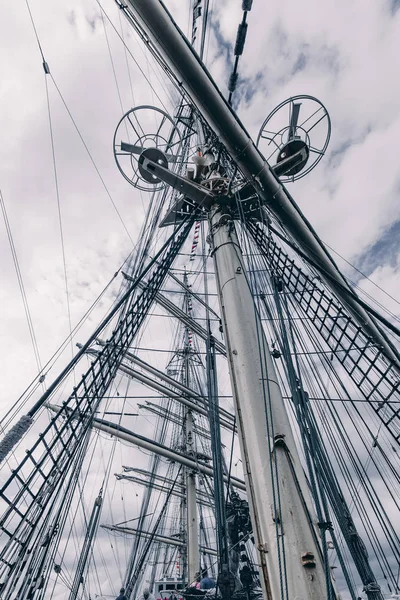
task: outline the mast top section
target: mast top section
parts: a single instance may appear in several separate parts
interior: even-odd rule
[[[266,219],[262,213],[257,214],[257,208],[267,207],[294,239],[302,251],[319,265],[322,276],[361,326],[390,360],[400,371],[400,359],[391,342],[360,304],[327,250],[289,193],[254,143],[232,108],[223,97],[208,71],[163,4],[157,0],[127,0],[127,11],[143,35],[167,64],[182,90],[196,107],[204,122],[208,124],[219,139],[229,156],[232,163],[242,174],[256,194],[255,202],[250,205],[250,216]],[[187,191],[188,185],[196,196],[195,204],[200,206],[201,212],[212,207],[214,195],[203,187],[179,175],[164,173],[164,182],[190,197]],[[282,154],[300,152],[305,161],[305,147],[298,144],[294,148],[300,108],[293,103],[288,132],[286,148],[281,148],[280,163],[288,157]],[[160,163],[150,163],[149,159],[141,155],[142,167],[159,177],[163,170],[169,172]],[[183,217],[191,211],[184,200],[180,210]],[[293,177],[298,174],[291,171]]]

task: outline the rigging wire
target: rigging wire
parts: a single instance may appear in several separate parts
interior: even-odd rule
[[[400,301],[390,294],[384,289],[375,282],[367,275],[352,263],[345,258],[338,252],[328,244],[329,243],[324,242],[325,246],[326,246],[335,254],[340,258],[348,265],[350,266],[365,279],[374,285],[378,289],[382,292],[392,300],[398,304],[400,304]]]
[[[139,63],[130,49],[125,42],[122,35],[119,32],[112,21],[108,14],[103,7],[100,0],[96,0],[102,12],[108,21],[127,51],[139,70],[141,74],[149,85],[150,88],[161,104],[166,112],[168,112],[168,109],[162,100],[152,84],[149,78],[141,67]],[[117,0],[116,1],[120,9],[126,8],[119,4]],[[163,92],[167,91],[163,86]]]
[[[400,337],[400,330],[396,327],[378,312],[361,299],[347,286],[336,281],[323,267],[301,250],[295,244],[285,237],[276,229],[269,225],[269,229],[289,246],[293,249],[309,264],[330,281],[334,280],[336,285],[349,297],[356,302],[376,319],[378,320],[398,336]]]
[[[364,425],[367,431],[369,431],[371,439],[371,443],[377,439],[377,434],[373,433],[363,415],[363,414],[355,404],[353,400],[350,400],[350,395],[345,386],[343,381],[340,379],[340,385],[345,395],[348,396],[347,401],[352,403],[357,416]],[[331,362],[327,356],[323,355],[320,359],[333,384],[332,374],[336,379],[338,376]],[[317,364],[311,355],[305,351],[303,354],[309,364],[310,373],[315,369]],[[306,348],[304,341],[301,340],[301,334],[297,325],[293,324],[293,326],[296,331],[296,335],[298,336],[299,342],[301,348]],[[310,332],[307,334],[314,340],[314,344],[318,345],[318,339]],[[327,400],[329,397],[329,402],[332,402],[331,397],[327,395],[327,390],[325,390]],[[351,414],[346,406],[344,407],[350,418]],[[380,431],[382,423],[378,422],[378,431]],[[347,400],[343,397],[339,399],[342,403]],[[364,444],[364,435],[360,435],[361,439]],[[376,419],[376,414],[372,412],[372,417]],[[398,481],[400,485],[400,474],[398,474]],[[292,307],[295,309],[292,300]],[[366,408],[370,408],[368,404]],[[311,380],[308,385],[311,385]],[[390,468],[390,463],[387,464]],[[340,390],[338,390],[340,395]]]
[[[80,553],[79,550],[78,539],[77,541],[78,535],[76,531],[76,521],[80,506],[82,506],[86,523],[85,507],[83,501],[83,487],[80,487],[79,499],[72,516],[68,513],[67,517],[69,521],[70,529],[65,543],[63,553],[60,552],[59,543],[56,547],[60,557],[58,563],[60,567],[63,564],[65,556],[70,547],[69,543],[71,536],[75,547],[75,561],[77,561]],[[62,576],[62,572],[60,571],[55,578],[50,598],[52,600],[55,592],[56,592],[57,578]],[[96,445],[96,437],[92,436],[87,449],[89,452],[90,445]],[[83,482],[84,486],[89,473],[89,469],[88,467],[86,477]],[[72,579],[69,585],[70,590],[72,588]],[[94,454],[94,450],[92,451],[92,458]]]
[[[230,483],[232,471],[233,461],[234,444],[235,440],[236,418],[236,414],[235,414],[233,423],[232,432],[231,447],[230,451],[229,464],[227,476],[227,486],[226,498],[225,502],[226,506],[227,507],[229,500],[231,488],[230,487]]]
[[[309,328],[314,326],[311,325],[308,329],[309,331],[309,335],[312,335],[314,341],[313,343],[315,344],[314,349],[315,347],[319,348],[318,354],[319,352],[322,355],[328,366],[328,368],[331,363],[327,359],[327,355],[332,353],[328,352],[323,352],[324,349],[318,341],[318,339],[315,335],[315,334],[310,333],[314,330]],[[292,306],[297,314],[300,314],[298,310],[296,308],[296,302],[295,304],[294,299],[291,295],[290,298]],[[305,352],[303,353],[310,355],[310,352],[309,348],[305,347]],[[308,325],[308,321],[304,320],[302,325]],[[350,399],[350,394],[349,397]]]
[[[175,240],[168,252],[167,256],[170,260],[174,255],[175,250],[179,249],[179,244],[181,244],[186,236],[188,231],[188,229],[191,224],[191,220],[189,220],[189,223],[185,222],[184,223],[186,226],[183,232],[179,236],[178,240]],[[161,255],[160,253],[165,251],[171,241],[176,235],[176,231],[180,229],[179,226],[177,229],[167,241],[156,256],[157,259]],[[65,452],[66,448],[65,444],[62,445],[63,449],[62,451],[64,454],[62,458],[65,464],[66,460],[71,460],[70,456],[74,456],[73,447],[71,449],[71,454]],[[35,468],[32,472],[31,483],[34,476],[38,477],[39,473],[43,477],[42,471]],[[160,278],[162,273],[165,277],[166,271],[165,267],[164,271],[157,269],[154,274]],[[60,475],[61,471],[57,473],[57,477],[55,480],[55,485],[59,483],[62,479]],[[150,264],[144,269],[139,277],[143,277],[147,270],[151,267],[152,263],[148,263]],[[58,434],[62,433],[65,429],[65,425],[61,428],[61,432],[57,429]],[[74,441],[75,446],[76,444],[76,440],[80,439],[75,436]],[[46,434],[50,429],[50,425],[46,428]],[[36,498],[33,495],[33,502],[31,502],[31,507]],[[51,502],[52,498],[49,497],[45,499]],[[115,308],[114,306],[114,310],[117,310],[118,306],[118,302]],[[42,510],[46,508],[46,505],[43,506],[41,505]],[[51,390],[51,386],[47,392],[50,393]],[[20,468],[25,464],[26,463],[21,463]],[[8,546],[3,552],[3,553],[8,550]],[[37,465],[36,461],[34,460],[34,465]],[[127,293],[130,294],[130,288]],[[37,410],[35,406],[33,410]],[[10,485],[8,481],[6,485]],[[25,462],[29,459],[27,457]],[[76,427],[74,431],[76,432]],[[44,399],[42,396],[42,400]],[[38,441],[36,445],[39,443]],[[27,531],[25,535],[28,533]]]
[[[42,59],[43,67],[46,75],[49,75],[75,128],[82,143],[91,161],[102,184],[106,192],[108,197],[112,204],[133,246],[134,246],[133,240],[117,207],[105,182],[84,139],[70,110],[53,76],[50,71],[48,64],[45,59],[38,33],[28,1],[29,0],[25,0],[36,39]],[[46,84],[46,90],[47,88],[47,82]]]
[[[19,397],[12,407],[7,411],[0,421],[0,425],[5,430],[9,424],[20,410],[22,409],[40,384],[40,380],[41,376],[37,375]],[[130,255],[128,256],[121,265],[94,301],[86,312],[75,326],[72,333],[77,333],[107,291],[110,286],[119,274],[121,270],[124,266]],[[70,336],[69,334],[60,345],[44,366],[41,371],[45,371],[43,376],[46,376],[54,365],[70,340]]]
[[[46,68],[44,73],[46,94],[48,116],[50,137],[54,178],[57,206],[62,258],[64,278],[68,320],[71,351],[71,357],[73,357],[74,353],[71,316],[70,299],[68,279],[63,226],[59,188],[59,187],[54,139],[49,93]],[[75,377],[75,371],[74,373],[74,379]]]
[[[78,501],[75,512],[73,523],[76,519],[79,508],[82,509],[84,520],[83,526],[87,527],[87,521],[85,511],[86,511],[84,501],[84,492],[91,470],[94,461],[97,456],[98,450],[98,443],[101,436],[97,435],[92,437],[91,443],[92,447],[90,456],[89,454],[89,449],[85,452],[86,466],[85,464],[86,473],[81,484],[78,482],[79,490]],[[107,468],[101,484],[101,488],[104,488],[109,478],[110,474],[111,463],[115,450],[115,439],[114,441],[109,458],[109,464]],[[69,540],[71,533],[73,536],[73,525],[72,526],[64,547],[64,551],[61,557],[60,565],[63,563],[65,555],[69,547]],[[100,583],[97,571],[97,567],[93,555],[93,547],[92,550],[92,555],[96,577],[98,581],[99,589],[101,589]],[[110,404],[109,400],[104,410],[106,411]],[[103,566],[108,573],[108,570],[104,563]],[[76,554],[78,558],[80,553],[79,553],[77,549]],[[54,586],[53,591],[54,593],[55,587]]]
[[[121,113],[124,114],[124,110],[123,106],[122,99],[117,76],[115,68],[114,60],[112,54],[109,40],[107,32],[106,24],[104,18],[103,12],[101,9],[100,15],[102,22],[107,46],[111,64],[115,83],[121,109]],[[132,93],[133,96],[133,90]]]
[[[130,286],[123,296],[115,304],[113,308],[107,315],[74,357],[65,368],[62,372],[53,382],[48,389],[30,410],[28,414],[32,417],[37,411],[47,400],[60,383],[85,353],[90,346],[98,337],[129,298],[140,283],[149,272],[157,261],[169,247],[174,239],[183,227],[188,225],[187,221],[183,220],[180,225],[176,228],[154,257],[143,269],[140,274]]]
[[[318,373],[318,371],[315,366],[314,366],[313,370],[309,372],[313,372],[314,374]],[[314,389],[314,395],[318,395],[316,391]],[[308,348],[305,348],[305,355],[307,352]],[[326,355],[323,355],[323,357],[326,361]],[[353,449],[353,457],[354,455],[354,447]],[[252,266],[250,266],[250,271],[252,268]],[[261,269],[258,271],[261,272]],[[293,303],[293,299],[291,299],[292,301]],[[385,530],[385,525],[384,528]]]
[[[25,0],[25,1],[32,25],[41,56],[42,57],[43,65],[46,64],[45,58],[44,55],[41,44],[36,27],[30,7],[28,0]]]
[[[318,372],[318,370],[316,366],[314,365],[310,370],[309,372],[313,372],[314,374]],[[324,360],[327,360],[327,358],[324,354],[323,356]],[[314,389],[314,394],[317,395],[317,393]],[[293,299],[291,299],[291,300],[293,304]],[[305,348],[305,351],[307,351],[307,348]],[[305,355],[308,352],[304,352]]]
[[[13,260],[18,282],[27,322],[32,345],[38,370],[39,377],[41,377],[43,369],[40,356],[32,319],[23,279],[19,264],[18,258],[9,221],[2,192],[0,189],[0,202],[8,239]]]
[[[111,451],[108,460],[108,464],[105,468],[105,472],[103,480],[101,486],[102,489],[106,488],[109,492],[108,484],[110,477],[111,472],[112,462],[114,458],[117,445],[117,438],[114,438]],[[128,391],[129,385],[129,379],[126,384],[126,391],[123,397],[123,402],[121,411],[120,415],[118,419],[118,425],[121,425],[122,416],[124,412],[126,403],[126,396]],[[94,544],[92,548],[91,559],[93,560],[93,564],[95,565],[94,552]],[[112,516],[112,504],[110,501],[111,514]],[[120,565],[120,561],[118,556],[117,564]],[[122,571],[120,574],[122,582]],[[105,409],[106,410],[108,406],[107,402]],[[90,562],[89,560],[88,569],[89,569]],[[96,539],[94,543],[95,545]],[[121,378],[122,381],[122,375]]]
[[[178,357],[179,361],[181,361],[181,365],[179,368],[181,375],[181,380],[183,375],[182,364],[182,357]],[[172,439],[171,444],[173,445],[176,443],[180,443],[178,441],[178,437],[176,437],[176,442]],[[164,417],[164,423],[168,421],[168,412]],[[175,344],[179,343],[177,337],[174,343]],[[175,427],[176,432],[176,436],[180,435],[176,429]],[[185,331],[185,327],[184,330],[184,336],[186,336]],[[182,413],[182,410],[180,406],[179,409]],[[179,328],[176,331],[176,337]],[[174,345],[176,347],[180,347],[178,346]],[[172,403],[170,403],[171,407]],[[171,559],[172,561],[172,556]]]
[[[134,96],[131,72],[128,60],[127,46],[125,40],[123,26],[121,16],[121,12],[119,9],[118,13],[121,32],[121,38],[123,43],[124,49],[124,53],[129,83],[132,99],[132,107],[136,105],[135,97]]]
[[[211,30],[213,29],[212,20],[214,10],[215,6],[215,0],[211,0],[211,8],[208,4],[208,9],[207,7],[208,12],[207,17],[208,29],[206,33],[206,42],[205,40],[206,47],[205,54],[202,58],[203,62],[207,65],[208,61],[208,56],[210,45]]]
[[[199,56],[202,61],[204,58],[205,43],[206,35],[208,27],[209,7],[209,0],[204,0],[204,9],[203,16],[202,31]]]
[[[55,87],[77,133],[83,145],[94,168],[113,207],[127,235],[133,246],[135,245],[132,237],[118,208],[100,171],[79,128],[65,100],[63,95],[54,78],[50,72],[51,79]]]
[[[395,374],[392,361],[387,364],[383,357],[379,361],[376,373],[380,379],[376,382],[375,373],[368,368],[378,363],[380,348],[369,344],[366,335],[360,343],[355,343],[354,347],[361,356],[356,362],[354,354],[351,350],[351,346],[362,329],[353,322],[340,307],[338,301],[331,298],[325,294],[324,288],[316,287],[308,276],[303,273],[304,281],[308,281],[311,289],[306,290],[311,302],[314,291],[318,294],[314,299],[317,307],[317,312],[312,308],[310,303],[307,304],[305,312],[311,312],[311,321],[321,332],[323,337],[334,352],[340,346],[348,351],[339,359],[342,365],[370,403],[377,403],[380,398],[389,400],[388,393],[384,388],[379,389],[379,380],[385,387],[389,386],[390,393],[395,393]],[[396,420],[388,427],[392,420],[387,413],[390,407],[390,401],[386,406],[386,412],[379,413],[382,420],[395,437],[400,430]],[[299,289],[297,283],[293,291],[304,309],[304,290],[299,298]],[[340,314],[346,320],[335,334],[333,329]],[[278,255],[281,252],[275,242],[271,242],[274,249],[278,248]],[[324,325],[327,315],[332,325]],[[349,362],[357,367],[356,371],[350,368]],[[381,405],[373,404],[376,413]],[[362,359],[367,366],[360,369]],[[323,298],[327,299],[327,303],[320,305]],[[331,304],[334,308],[333,313],[329,313]],[[316,317],[319,324],[323,324],[323,329],[316,323]],[[285,261],[289,260],[289,256],[285,254]],[[284,272],[278,268],[278,272],[282,272],[285,279]],[[360,344],[367,346],[361,349]],[[322,315],[324,319],[320,321]],[[298,273],[302,273],[301,269]]]
[[[350,279],[349,280],[349,281],[355,288],[359,290],[359,293],[365,296],[369,300],[375,304],[395,320],[400,322],[400,317],[399,315],[394,313],[365,290],[358,284]],[[400,304],[400,302],[396,301],[393,297],[393,300]]]
[[[56,540],[59,540],[65,525],[71,506],[78,480],[80,471],[90,439],[89,435],[86,435],[78,452],[74,458],[69,460],[69,464],[66,466],[65,473],[68,478],[65,487],[62,479],[57,489],[56,489],[45,518],[40,521],[40,526],[34,530],[38,540],[42,540],[47,538],[53,527],[55,535],[53,539],[49,538],[48,543],[37,545],[44,549],[40,552],[32,553],[31,560],[30,571],[34,574],[35,560],[39,569],[47,570],[46,578],[47,582],[50,575],[52,564],[52,559],[58,547]],[[41,553],[45,553],[46,561],[41,560]],[[43,586],[42,591],[43,596],[46,586]],[[37,575],[40,576],[40,570]],[[30,581],[29,577],[26,581]]]

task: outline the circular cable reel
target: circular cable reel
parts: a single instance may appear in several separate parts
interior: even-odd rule
[[[260,129],[257,140],[257,145],[268,162],[272,162],[273,168],[282,182],[295,181],[305,176],[317,165],[324,155],[330,140],[331,130],[331,123],[329,115],[324,105],[314,97],[306,95],[298,95],[284,101],[279,105],[268,115]]]
[[[172,118],[164,111],[156,107],[148,105],[143,105],[134,108],[127,112],[118,123],[113,139],[114,156],[119,170],[125,179],[136,188],[143,191],[157,191],[165,188],[165,183],[155,176],[144,169],[139,163],[139,159],[142,154],[151,160],[166,168],[177,163],[181,149],[181,135]]]

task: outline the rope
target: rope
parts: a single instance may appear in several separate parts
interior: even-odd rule
[[[122,114],[124,114],[124,110],[119,86],[113,58],[107,32],[106,24],[104,18],[103,10],[101,9],[101,5],[99,5],[101,10],[100,11],[100,16],[102,20],[103,27],[107,46],[111,64],[115,83],[118,97],[121,109]],[[133,91],[132,94],[133,96]]]
[[[13,239],[11,227],[9,222],[4,199],[0,189],[0,202],[4,219],[4,221],[12,255],[22,299],[27,320],[29,332],[39,373],[40,375],[42,372],[42,368],[40,356],[34,328],[26,293],[22,275],[20,268],[16,250]]]
[[[40,376],[40,374],[36,376],[16,401],[13,407],[5,414],[0,422],[2,429],[6,428],[15,416],[28,401],[37,389],[42,379],[46,377],[50,370],[54,365],[70,340],[70,336],[69,334],[44,366],[42,370],[44,374]],[[129,257],[127,257],[113,276],[106,285],[80,320],[74,328],[72,334],[77,333],[102,298],[125,264]]]
[[[67,309],[68,320],[70,336],[71,356],[73,357],[74,353],[71,316],[68,281],[65,250],[63,226],[61,208],[57,170],[55,150],[53,131],[49,93],[47,79],[49,72],[45,67],[45,83],[47,106],[49,125],[51,147],[54,179],[56,195],[58,217],[60,236],[62,255],[63,268]],[[47,64],[44,60],[43,65]]]
[[[126,43],[125,41],[123,28],[121,16],[121,11],[119,11],[119,20],[121,31],[121,38],[123,43],[125,59],[127,70],[132,99],[132,106],[136,105],[135,97],[134,96],[132,80],[131,73],[128,60],[128,56]]]
[[[7,433],[3,438],[0,443],[0,463],[4,460],[14,447],[16,446],[33,423],[33,419],[27,415],[23,415],[20,419]]]
[[[367,280],[392,300],[398,304],[400,304],[400,301],[386,291],[362,271],[349,261],[340,254],[328,244],[324,242],[325,246],[326,246],[335,254],[345,262],[346,264],[350,266],[365,279]]]
[[[123,44],[126,50],[136,65],[142,75],[149,85],[152,91],[162,105],[166,112],[168,112],[168,109],[151,83],[148,77],[144,71],[140,66],[134,55],[126,44],[123,38],[115,26],[112,22],[109,16],[101,4],[99,0],[96,0],[101,10],[104,14],[120,40]],[[129,13],[126,12],[127,6],[117,0],[115,1],[119,7],[124,13],[128,18],[130,22]],[[168,74],[168,70],[163,69],[164,72]],[[164,88],[163,86],[164,91],[169,91]]]
[[[59,88],[52,74],[50,74],[53,83],[67,112],[76,131],[83,145],[94,168],[113,207],[123,227],[133,246],[135,245],[132,237],[122,217],[110,192],[91,153],[75,120]]]
[[[315,374],[320,373],[320,366],[315,363],[306,368],[306,375],[313,372],[314,376],[313,380],[315,381]],[[338,414],[337,428],[338,426],[339,437],[343,435],[343,421]],[[332,368],[332,364],[326,354],[322,354],[321,357],[323,361],[327,363],[327,368]],[[303,345],[304,352],[303,353],[305,359],[311,360],[310,356],[306,357],[309,350],[309,346]],[[355,498],[359,498],[360,495],[358,490],[355,489],[351,494]],[[349,449],[349,456],[357,456],[355,453],[355,447]],[[288,297],[292,304],[292,308],[295,308],[294,299],[289,295]],[[371,481],[368,488],[370,491],[375,489]],[[315,343],[317,343],[317,347],[321,347],[321,344],[316,342],[317,339],[315,335],[313,337]],[[302,330],[296,325],[298,331],[298,335],[302,336]],[[379,513],[382,513],[382,509],[380,507],[373,510],[377,510],[379,516]],[[363,436],[362,432],[360,432],[361,439],[365,438],[365,435]],[[337,378],[341,383],[341,378],[338,373]],[[315,395],[318,395],[318,391],[313,390]],[[373,435],[371,433],[371,444],[373,439]],[[312,378],[308,377],[309,384]],[[275,322],[270,320],[272,326]],[[317,409],[322,410],[320,408],[320,404]],[[327,399],[330,397],[326,394]],[[264,297],[268,297],[267,293]],[[307,327],[311,327],[310,323]],[[382,520],[380,525],[383,525]],[[348,395],[349,399],[351,397]],[[388,530],[386,529],[386,530],[388,534]],[[266,279],[265,277],[264,275],[264,279]],[[292,320],[293,326],[294,324]],[[303,323],[306,324],[306,322]],[[261,269],[260,272],[261,274]]]

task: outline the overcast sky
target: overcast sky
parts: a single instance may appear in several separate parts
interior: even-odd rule
[[[315,95],[329,110],[332,121],[332,139],[327,156],[308,177],[289,186],[291,192],[324,241],[363,270],[392,295],[397,296],[399,274],[399,170],[396,145],[400,132],[398,63],[400,15],[395,2],[387,0],[341,2],[308,0],[306,10],[300,3],[271,1],[267,6],[257,1],[248,17],[249,33],[239,68],[240,78],[235,100],[239,115],[254,137],[267,114],[286,97],[300,93]],[[1,186],[8,213],[43,361],[67,332],[64,280],[43,70],[40,56],[25,3],[1,5],[1,59],[2,63],[0,123],[4,141],[1,148]],[[95,160],[133,241],[139,229],[146,197],[139,196],[118,173],[112,155],[112,135],[122,113],[98,4],[93,0],[64,2],[32,3],[31,7],[47,62]],[[50,80],[49,88],[72,318],[76,322],[129,251],[132,245],[97,175]],[[9,374],[1,392],[5,402],[14,389],[13,375],[16,369],[31,377],[32,353],[15,273],[3,225],[1,239],[1,334],[4,370]],[[224,93],[232,63],[232,50],[241,13],[240,1],[211,2],[211,33],[205,60]],[[129,58],[131,88],[122,44],[105,18],[107,32],[124,111],[136,103],[161,104]],[[168,3],[184,31],[188,30],[188,3],[172,1]],[[147,64],[141,47],[133,36],[129,36],[130,48],[148,72],[157,90],[161,85]],[[111,0],[103,5],[120,31],[118,12]],[[385,297],[384,302],[396,312],[399,306]],[[169,106],[167,94],[161,99]]]
[[[239,67],[239,82],[233,105],[254,138],[268,113],[285,98],[298,94],[313,94],[326,105],[332,120],[332,140],[327,154],[313,173],[288,188],[323,240],[398,300],[400,283],[400,169],[397,144],[400,137],[399,69],[400,41],[400,3],[396,0],[304,0],[256,0],[248,17],[248,36]],[[123,113],[134,105],[152,104],[172,110],[174,95],[125,23],[112,0],[101,0],[103,6],[153,86],[148,84],[94,0],[30,0],[30,5],[46,61],[108,189],[107,193],[51,80],[47,77],[56,162],[72,325],[77,324],[136,243],[148,199],[127,184],[116,168],[112,152],[114,130]],[[0,4],[0,129],[2,136],[0,167],[0,186],[6,206],[43,364],[68,334],[69,328],[46,91],[41,57],[25,2],[9,2]],[[0,391],[0,412],[4,412],[36,374],[37,369],[5,228],[0,222],[0,343],[2,383]],[[210,31],[205,58],[207,65],[225,95],[233,60],[233,47],[242,13],[240,0],[211,0]],[[347,274],[398,316],[400,306],[338,259]],[[110,305],[121,282],[118,278],[92,318],[85,324],[75,341],[84,341]],[[167,4],[185,33],[190,31],[188,0],[168,0]],[[163,325],[162,335],[156,325],[151,334],[154,346],[169,343],[171,326]]]

